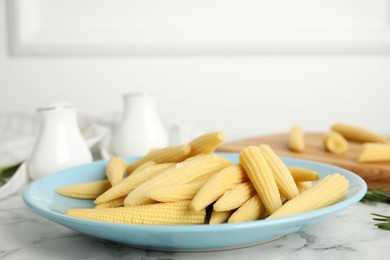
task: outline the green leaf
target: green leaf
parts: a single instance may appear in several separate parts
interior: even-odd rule
[[[390,192],[386,191],[382,188],[378,188],[376,189],[372,189],[367,191],[365,195],[362,199],[361,202],[367,203],[375,203],[379,202],[386,203],[390,204]],[[390,216],[387,216],[375,213],[370,214],[376,217],[373,220],[381,222],[374,225],[381,229],[386,230],[390,230]]]
[[[390,232],[390,223],[385,223],[387,224],[376,224],[377,227],[384,230],[389,230]]]
[[[390,192],[388,191],[386,191],[382,188],[378,188],[376,189],[372,189],[367,191],[365,195],[362,199],[361,202],[369,202],[373,203],[378,202],[389,203],[390,205]]]
[[[21,164],[22,163],[20,163],[13,165],[4,167],[0,167],[0,186],[4,185],[7,181],[9,179],[10,179],[17,170]]]
[[[372,213],[370,214],[377,217],[381,217],[379,218],[373,218],[373,220],[378,221],[382,222],[380,223],[374,224],[379,228],[385,230],[390,230],[390,216],[381,215],[381,214]]]

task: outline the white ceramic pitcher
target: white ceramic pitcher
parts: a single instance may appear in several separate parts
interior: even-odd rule
[[[122,156],[141,156],[146,154],[150,149],[158,147],[164,147],[168,145],[168,135],[158,115],[156,108],[156,99],[153,93],[132,93],[130,94],[124,95],[124,109],[120,123],[117,126],[113,134],[112,144],[115,154]]]
[[[66,168],[93,161],[91,152],[87,146],[80,132],[77,120],[77,109],[74,105],[66,103],[58,103],[50,106],[37,109],[40,119],[40,131],[32,153],[27,164],[30,177],[36,179],[47,175],[53,172]]]

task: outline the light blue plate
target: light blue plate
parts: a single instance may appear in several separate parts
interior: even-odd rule
[[[76,231],[115,242],[119,244],[126,245],[138,248],[171,251],[204,251],[240,248],[263,243],[306,228],[327,216],[343,209],[359,201],[367,191],[366,183],[357,175],[347,170],[330,165],[303,160],[283,158],[286,165],[303,167],[315,170],[323,178],[327,175],[337,172],[343,175],[348,179],[350,186],[346,199],[332,206],[306,213],[270,220],[261,220],[236,224],[205,225],[187,226],[163,226],[141,225],[112,224],[78,219],[64,215],[65,210],[74,207],[92,207],[94,203],[90,201],[67,198],[59,195],[54,191],[59,187],[102,179],[104,178],[107,161],[99,161],[53,173],[34,182],[28,187],[24,194],[24,201],[33,211],[46,218]],[[238,154],[219,154],[237,162]],[[128,162],[135,160],[131,157]]]

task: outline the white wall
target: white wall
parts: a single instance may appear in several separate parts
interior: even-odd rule
[[[307,130],[326,131],[333,122],[342,121],[359,125],[390,136],[390,56],[385,52],[365,52],[370,46],[358,50],[354,53],[348,53],[348,48],[339,49],[333,53],[319,49],[313,53],[296,52],[276,54],[277,50],[272,55],[240,52],[230,55],[196,54],[192,53],[176,55],[170,53],[149,55],[98,55],[99,49],[92,55],[63,55],[59,49],[59,55],[47,55],[38,48],[32,54],[11,55],[8,36],[7,15],[6,0],[0,0],[0,112],[19,111],[34,112],[35,108],[55,101],[64,100],[75,103],[79,107],[80,113],[96,116],[106,116],[111,113],[121,111],[122,102],[121,98],[122,94],[145,89],[155,92],[158,97],[158,106],[160,114],[166,121],[182,123],[204,129],[221,129],[227,132],[230,140],[249,136],[286,131],[294,124],[298,124]]]

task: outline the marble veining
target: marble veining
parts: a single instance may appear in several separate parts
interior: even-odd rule
[[[166,252],[136,249],[115,244],[111,242],[91,237],[74,231],[40,217],[25,206],[20,193],[0,201],[0,259],[8,260],[23,259],[102,259],[157,260],[179,260],[218,259],[222,260],[265,259],[308,259],[312,260],[337,259],[390,259],[390,231],[381,230],[375,227],[370,213],[376,213],[390,215],[390,206],[386,204],[368,204],[358,203],[338,213],[327,218],[303,231],[289,235],[268,243],[241,249],[212,252],[184,253]]]

